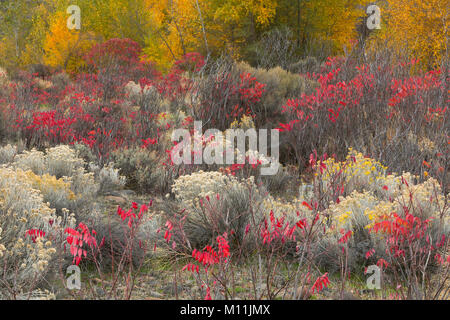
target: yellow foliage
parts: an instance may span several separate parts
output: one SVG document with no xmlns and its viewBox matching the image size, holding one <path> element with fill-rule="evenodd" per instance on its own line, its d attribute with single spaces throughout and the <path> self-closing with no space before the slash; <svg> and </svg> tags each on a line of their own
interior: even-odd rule
<svg viewBox="0 0 450 320">
<path fill-rule="evenodd" d="M 30 31 L 26 39 L 24 51 L 21 57 L 21 65 L 24 66 L 32 64 L 41 64 L 43 59 L 43 48 L 46 37 L 48 30 L 48 24 L 51 13 L 49 13 L 47 7 L 43 4 L 39 4 L 33 11 L 33 15 L 31 19 L 32 26 Z"/>
<path fill-rule="evenodd" d="M 13 39 L 6 37 L 2 37 L 4 38 L 0 38 L 0 60 L 1 66 L 10 69 L 14 68 L 18 63 L 19 60 L 17 56 Z"/>
<path fill-rule="evenodd" d="M 61 193 L 67 196 L 68 200 L 75 200 L 76 196 L 71 190 L 71 186 L 70 182 L 65 182 L 62 178 L 58 179 L 54 176 L 48 175 L 50 174 L 45 174 L 41 176 L 35 174 L 30 170 L 23 172 L 32 186 L 34 188 L 41 191 L 44 196 L 52 192 L 56 192 Z"/>
<path fill-rule="evenodd" d="M 356 39 L 356 26 L 360 18 L 366 16 L 364 9 L 370 1 L 364 0 L 317 0 L 315 1 L 308 1 L 304 3 L 302 19 L 309 21 L 303 32 L 317 39 L 331 41 L 334 46 L 337 53 L 341 53 L 344 47 L 348 48 L 352 45 L 352 41 Z"/>
<path fill-rule="evenodd" d="M 151 31 L 147 39 L 144 52 L 148 59 L 155 62 L 161 67 L 162 71 L 167 70 L 175 60 L 187 53 L 195 51 L 206 55 L 209 52 L 217 52 L 233 48 L 233 54 L 238 57 L 237 49 L 245 45 L 242 35 L 236 36 L 249 19 L 253 19 L 256 26 L 265 27 L 270 25 L 276 13 L 277 0 L 261 0 L 241 1 L 231 0 L 227 1 L 183 0 L 145 0 L 146 6 L 152 14 L 152 22 Z"/>
<path fill-rule="evenodd" d="M 79 35 L 79 31 L 72 31 L 67 28 L 66 19 L 62 14 L 57 14 L 51 23 L 49 32 L 47 35 L 44 47 L 45 52 L 45 56 L 44 60 L 46 64 L 53 66 L 60 66 L 62 65 L 66 66 L 72 51 L 78 43 Z"/>
<path fill-rule="evenodd" d="M 307 46 L 313 52 L 329 49 L 331 54 L 339 54 L 354 44 L 357 37 L 356 27 L 366 15 L 365 8 L 374 1 L 364 0 L 316 0 L 312 1 L 268 0 L 108 0 L 101 1 L 77 0 L 82 12 L 82 31 L 68 29 L 66 7 L 72 3 L 68 0 L 51 0 L 30 4 L 17 0 L 16 5 L 6 12 L 6 17 L 18 17 L 17 12 L 27 12 L 26 17 L 4 19 L 6 32 L 0 33 L 0 64 L 7 68 L 42 63 L 76 72 L 83 67 L 83 55 L 98 39 L 129 38 L 139 43 L 144 49 L 145 59 L 156 63 L 162 71 L 168 70 L 173 62 L 189 52 L 197 52 L 216 55 L 225 51 L 237 60 L 247 57 L 261 34 L 275 27 L 289 26 L 301 49 Z M 447 0 L 388 0 L 376 3 L 381 7 L 382 29 L 373 33 L 371 50 L 388 46 L 404 57 L 418 57 L 426 68 L 436 67 L 448 54 L 449 7 Z"/>
<path fill-rule="evenodd" d="M 276 14 L 277 2 L 276 0 L 250 0 L 246 1 L 233 0 L 223 1 L 216 11 L 214 17 L 228 23 L 240 24 L 243 20 L 249 16 L 254 17 L 256 23 L 262 26 L 268 25 L 272 20 Z"/>
<path fill-rule="evenodd" d="M 376 40 L 384 44 L 385 43 L 399 55 L 405 58 L 418 58 L 422 66 L 426 68 L 438 67 L 442 60 L 448 53 L 448 32 L 450 24 L 450 8 L 448 0 L 430 0 L 426 1 L 418 0 L 387 0 L 381 14 L 386 23 L 382 28 L 382 32 Z"/>
<path fill-rule="evenodd" d="M 445 203 L 445 196 L 442 192 L 439 184 L 435 179 L 431 178 L 420 184 L 415 183 L 415 177 L 406 171 L 401 175 L 394 174 L 386 175 L 387 168 L 374 159 L 364 157 L 362 154 L 350 148 L 346 161 L 338 162 L 331 158 L 325 161 L 326 171 L 320 176 L 324 190 L 330 188 L 330 177 L 338 174 L 343 177 L 343 185 L 347 195 L 340 197 L 337 203 L 332 203 L 327 210 L 337 230 L 343 229 L 353 229 L 357 226 L 362 226 L 368 229 L 375 223 L 385 218 L 392 212 L 402 212 L 404 206 L 425 216 L 421 218 L 438 217 Z"/>
<path fill-rule="evenodd" d="M 67 26 L 67 16 L 61 12 L 56 13 L 51 22 L 49 32 L 46 36 L 44 47 L 45 54 L 44 59 L 44 63 L 54 67 L 63 66 L 66 71 L 71 72 L 77 71 L 85 63 L 82 59 L 83 54 L 87 52 L 94 44 L 94 38 L 91 34 L 87 33 L 84 34 L 77 30 L 70 30 Z"/>
</svg>

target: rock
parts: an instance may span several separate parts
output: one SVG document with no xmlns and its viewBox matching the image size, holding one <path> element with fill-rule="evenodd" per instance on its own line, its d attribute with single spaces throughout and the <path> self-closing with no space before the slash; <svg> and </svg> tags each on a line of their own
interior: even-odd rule
<svg viewBox="0 0 450 320">
<path fill-rule="evenodd" d="M 123 205 L 128 203 L 128 201 L 122 197 L 116 196 L 106 196 L 105 199 L 107 201 L 113 202 L 114 203 Z"/>
<path fill-rule="evenodd" d="M 164 295 L 158 292 L 154 291 L 150 291 L 149 294 L 150 296 L 154 298 L 161 299 L 165 296 Z"/>
<path fill-rule="evenodd" d="M 127 196 L 135 196 L 136 194 L 136 192 L 132 190 L 122 190 L 121 189 L 120 194 Z"/>
</svg>

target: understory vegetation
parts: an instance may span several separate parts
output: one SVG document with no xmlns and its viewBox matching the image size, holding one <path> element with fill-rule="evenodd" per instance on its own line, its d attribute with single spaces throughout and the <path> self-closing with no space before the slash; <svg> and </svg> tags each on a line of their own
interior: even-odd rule
<svg viewBox="0 0 450 320">
<path fill-rule="evenodd" d="M 141 17 L 155 33 L 141 34 L 116 18 L 116 28 L 94 22 L 93 12 L 86 18 L 88 31 L 66 34 L 60 5 L 47 0 L 39 3 L 30 14 L 48 19 L 49 32 L 38 20 L 10 22 L 22 0 L 0 9 L 9 29 L 34 30 L 27 38 L 12 38 L 0 31 L 0 207 L 0 299 L 450 299 L 450 175 L 448 19 L 440 0 L 434 0 L 428 16 L 404 14 L 396 1 L 386 1 L 389 25 L 367 34 L 359 29 L 365 14 L 350 11 L 340 33 L 324 22 L 327 13 L 315 18 L 313 4 L 301 4 L 297 29 L 285 26 L 296 17 L 284 16 L 288 6 L 282 1 L 250 1 L 238 6 L 234 0 L 223 6 L 204 0 L 195 6 L 179 0 L 170 18 L 166 1 L 133 1 L 153 11 L 153 19 Z M 190 161 L 179 164 L 173 157 L 177 144 L 171 137 L 176 129 L 185 129 L 202 148 L 229 147 L 242 163 L 226 164 Z M 229 141 L 202 135 L 207 129 L 228 130 L 277 130 L 279 159 L 255 149 L 243 151 Z M 72 289 L 66 271 L 76 265 L 81 271 L 80 288 Z M 401 21 L 417 22 L 417 40 L 402 28 Z M 272 161 L 279 167 L 273 176 L 260 173 Z M 375 269 L 377 288 L 367 285 Z M 106 0 L 114 17 L 121 9 Z M 412 39 L 400 45 L 402 32 Z M 202 121 L 200 136 L 194 125 Z M 64 49 L 58 39 L 69 39 Z M 196 20 L 198 12 L 203 13 L 201 24 Z M 91 6 L 86 1 L 79 1 L 82 8 Z M 195 151 L 184 156 L 192 161 Z M 224 39 L 214 37 L 222 31 Z"/>
</svg>

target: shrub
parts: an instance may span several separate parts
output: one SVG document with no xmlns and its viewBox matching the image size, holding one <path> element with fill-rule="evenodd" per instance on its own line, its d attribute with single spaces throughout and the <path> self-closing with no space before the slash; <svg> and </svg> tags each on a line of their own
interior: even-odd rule
<svg viewBox="0 0 450 320">
<path fill-rule="evenodd" d="M 76 229 L 70 227 L 64 232 L 68 234 L 67 241 L 70 245 L 70 251 L 77 265 L 86 260 L 97 271 L 97 275 L 100 280 L 96 286 L 87 288 L 96 300 L 103 295 L 108 299 L 130 299 L 136 283 L 144 271 L 143 267 L 150 249 L 156 249 L 156 242 L 155 235 L 157 234 L 153 220 L 154 216 L 148 212 L 152 204 L 152 200 L 148 205 L 144 204 L 139 205 L 133 202 L 127 211 L 119 206 L 116 211 L 101 218 L 108 221 L 92 221 L 89 228 L 86 224 L 80 223 Z M 77 297 L 86 298 L 86 290 L 81 290 Z M 98 293 L 99 286 L 104 293 Z M 97 225 L 102 229 L 96 229 Z"/>
<path fill-rule="evenodd" d="M 405 207 L 398 211 L 384 217 L 371 228 L 374 233 L 381 234 L 386 246 L 385 254 L 388 258 L 380 260 L 390 273 L 394 274 L 392 284 L 397 286 L 397 290 L 403 299 L 445 299 L 448 295 L 448 290 L 444 289 L 449 273 L 450 258 L 448 258 L 448 224 L 438 229 L 445 232 L 436 234 L 435 230 L 430 230 L 430 224 L 433 218 L 423 219 L 414 214 L 420 210 L 420 203 L 416 206 Z M 438 223 L 443 223 L 442 217 Z"/>
<path fill-rule="evenodd" d="M 66 200 L 63 206 L 72 212 L 76 212 L 78 217 L 88 214 L 90 210 L 90 204 L 97 194 L 99 187 L 93 172 L 86 172 L 84 166 L 86 165 L 83 159 L 78 158 L 74 150 L 67 146 L 62 145 L 57 147 L 47 149 L 46 153 L 34 150 L 30 151 L 26 151 L 22 154 L 18 155 L 16 161 L 11 165 L 26 170 L 31 170 L 36 176 L 38 180 L 45 176 L 47 182 L 54 181 L 58 181 L 64 185 L 68 184 L 70 187 L 70 194 L 63 198 L 58 197 L 54 198 L 54 202 L 50 201 L 51 205 L 58 209 L 62 209 L 61 204 L 62 199 Z M 47 196 L 53 195 L 46 192 Z M 44 187 L 42 183 L 37 185 Z"/>
<path fill-rule="evenodd" d="M 163 98 L 160 94 L 158 90 L 154 85 L 150 84 L 148 85 L 143 82 L 137 84 L 133 81 L 131 81 L 126 84 L 125 88 L 125 92 L 128 96 L 132 103 L 140 107 L 140 111 L 149 113 L 150 114 L 158 114 L 165 111 L 163 107 L 164 105 Z"/>
<path fill-rule="evenodd" d="M 64 176 L 68 177 L 72 177 L 76 171 L 85 166 L 85 162 L 79 158 L 74 150 L 68 146 L 64 145 L 59 146 L 50 148 L 46 150 L 45 163 L 45 167 L 44 172 L 48 173 L 59 178 Z"/>
<path fill-rule="evenodd" d="M 61 214 L 63 208 L 69 209 L 71 212 L 75 212 L 80 220 L 88 218 L 91 212 L 93 202 L 95 202 L 96 196 L 122 188 L 125 184 L 125 178 L 119 174 L 119 169 L 115 168 L 113 162 L 101 167 L 92 163 L 86 163 L 83 159 L 78 157 L 77 152 L 73 149 L 64 145 L 46 149 L 45 153 L 37 150 L 25 151 L 15 157 L 13 162 L 9 163 L 12 167 L 23 169 L 35 188 L 41 191 L 46 201 L 49 201 L 51 207 L 57 209 L 58 214 Z"/>
<path fill-rule="evenodd" d="M 62 71 L 52 75 L 49 79 L 49 80 L 52 84 L 52 86 L 47 90 L 51 98 L 53 98 L 51 101 L 56 104 L 60 101 L 57 101 L 62 98 L 65 90 L 68 89 L 71 82 L 70 76 L 66 73 L 66 72 Z"/>
<path fill-rule="evenodd" d="M 296 73 L 305 74 L 314 72 L 319 69 L 319 65 L 320 65 L 316 58 L 312 56 L 309 56 L 292 64 L 286 69 L 293 73 Z"/>
<path fill-rule="evenodd" d="M 112 154 L 112 159 L 118 168 L 120 168 L 120 174 L 125 176 L 127 180 L 127 186 L 134 190 L 138 190 L 141 192 L 149 192 L 147 191 L 157 192 L 165 194 L 170 189 L 168 189 L 172 180 L 168 169 L 161 164 L 160 155 L 155 151 L 151 151 L 144 148 L 134 148 L 118 150 Z"/>
<path fill-rule="evenodd" d="M 2 280 L 0 287 L 0 298 L 16 299 L 33 290 L 37 283 L 39 283 L 48 271 L 49 263 L 56 250 L 53 243 L 45 238 L 45 234 L 50 232 L 53 227 L 53 221 L 57 225 L 55 210 L 50 208 L 44 201 L 42 194 L 29 183 L 27 178 L 20 169 L 16 170 L 9 168 L 0 168 L 0 228 L 1 232 L 0 239 L 0 276 Z"/>
<path fill-rule="evenodd" d="M 228 290 L 235 265 L 246 266 L 251 277 L 247 281 L 252 284 L 250 296 L 256 299 L 268 298 L 273 300 L 281 291 L 295 299 L 302 290 L 310 293 L 300 296 L 307 299 L 315 290 L 319 291 L 328 284 L 327 274 L 322 275 L 312 284 L 311 277 L 315 273 L 311 261 L 315 261 L 312 246 L 322 234 L 326 232 L 326 227 L 320 213 L 304 201 L 299 209 L 295 203 L 283 205 L 281 201 L 263 201 L 264 197 L 252 186 L 253 179 L 242 181 L 234 177 L 224 177 L 213 172 L 199 172 L 189 176 L 181 177 L 174 187 L 183 198 L 192 198 L 196 193 L 206 197 L 184 204 L 181 200 L 181 207 L 195 207 L 191 212 L 187 209 L 172 214 L 167 222 L 164 237 L 171 246 L 171 250 L 196 260 L 187 264 L 183 269 L 193 273 L 198 283 L 206 285 L 206 298 L 220 295 L 220 289 L 225 298 L 233 298 L 234 293 Z M 214 273 L 214 283 L 208 282 L 208 272 Z M 217 187 L 221 187 L 222 192 L 211 198 Z M 199 185 L 197 181 L 198 178 L 207 183 Z M 298 261 L 298 266 L 292 267 L 293 261 Z M 280 283 L 280 277 L 284 277 L 284 282 Z M 179 250 L 180 244 L 185 251 Z M 248 192 L 242 196 L 247 187 Z M 237 189 L 229 188 L 236 185 Z M 239 209 L 243 214 L 237 214 Z M 244 225 L 237 225 L 238 221 Z"/>
<path fill-rule="evenodd" d="M 381 215 L 391 212 L 394 206 L 378 199 L 369 192 L 360 193 L 354 190 L 350 195 L 340 200 L 339 204 L 332 204 L 327 212 L 329 216 L 331 227 L 328 234 L 318 241 L 315 249 L 319 251 L 318 256 L 318 264 L 333 274 L 339 269 L 339 259 L 342 255 L 338 241 L 341 237 L 340 230 L 351 231 L 352 235 L 348 243 L 348 271 L 361 275 L 366 263 L 365 255 L 370 249 L 374 248 L 382 253 L 384 248 L 369 232 L 369 227 L 379 213 Z"/>
<path fill-rule="evenodd" d="M 244 132 L 250 129 L 255 129 L 252 117 L 243 115 L 240 121 L 236 120 L 230 124 L 231 128 L 222 133 L 222 141 L 217 138 L 213 139 L 202 134 L 194 135 L 191 145 L 191 162 L 194 165 L 182 165 L 178 166 L 178 171 L 182 171 L 180 175 L 200 170 L 217 171 L 231 175 L 242 179 L 246 179 L 253 176 L 259 187 L 264 186 L 268 190 L 272 192 L 279 193 L 289 188 L 288 182 L 292 179 L 285 168 L 275 158 L 252 149 L 244 150 L 240 150 L 239 147 L 234 148 L 234 143 L 227 138 L 231 130 L 243 130 Z M 204 150 L 212 150 L 212 157 L 216 157 L 216 151 L 221 150 L 233 154 L 235 161 L 232 165 L 222 164 L 195 165 L 195 145 L 203 145 Z M 261 175 L 261 168 L 270 165 L 278 165 L 278 171 L 276 174 L 267 176 Z M 195 136 L 199 136 L 198 140 Z M 235 132 L 230 135 L 235 135 Z"/>
<path fill-rule="evenodd" d="M 130 220 L 121 218 L 120 212 L 127 212 L 119 206 L 116 211 L 100 212 L 93 212 L 88 218 L 88 222 L 95 234 L 98 244 L 94 251 L 89 253 L 88 257 L 89 263 L 94 263 L 99 272 L 110 273 L 115 268 L 120 266 L 126 270 L 125 266 L 130 267 L 129 264 L 134 268 L 142 265 L 144 259 L 150 251 L 148 244 L 151 241 L 155 241 L 155 236 L 157 227 L 146 217 L 140 221 L 135 220 L 131 218 L 134 227 L 139 227 L 135 230 L 131 230 L 127 224 Z"/>
<path fill-rule="evenodd" d="M 285 70 L 279 67 L 270 68 L 269 70 L 252 68 L 248 64 L 240 63 L 235 67 L 241 73 L 249 73 L 255 77 L 257 81 L 265 85 L 265 89 L 260 100 L 254 108 L 256 119 L 255 119 L 257 127 L 266 126 L 275 126 L 283 119 L 281 106 L 288 100 L 302 94 L 306 94 L 311 93 L 313 89 L 318 85 L 314 82 L 299 75 Z"/>
<path fill-rule="evenodd" d="M 27 205 L 27 201 L 24 197 L 29 191 L 31 195 L 30 201 L 37 199 L 35 205 L 39 204 L 51 214 L 46 222 L 50 226 L 45 228 L 45 223 L 38 224 L 35 220 L 29 222 L 35 225 L 29 230 L 38 230 L 39 235 L 46 233 L 48 239 L 54 239 L 58 245 L 63 246 L 66 240 L 62 235 L 61 229 L 66 225 L 73 225 L 75 221 L 75 214 L 78 221 L 86 222 L 98 230 L 98 235 L 107 237 L 106 244 L 113 245 L 115 255 L 121 255 L 126 249 L 127 234 L 123 232 L 122 223 L 117 217 L 110 217 L 100 214 L 96 205 L 97 195 L 123 186 L 125 182 L 123 177 L 118 174 L 118 169 L 114 168 L 114 164 L 110 163 L 102 168 L 91 163 L 89 164 L 90 172 L 85 170 L 86 163 L 82 159 L 78 158 L 76 152 L 67 146 L 60 146 L 47 149 L 45 153 L 34 150 L 18 155 L 16 161 L 6 164 L 10 167 L 2 168 L 5 177 L 15 179 L 24 185 L 24 190 L 16 195 L 15 199 L 23 205 Z M 139 244 L 147 235 L 142 230 L 133 240 L 133 263 L 142 258 L 142 253 L 139 249 Z M 8 208 L 8 215 L 20 218 L 21 207 Z M 8 236 L 12 235 L 17 228 L 9 225 L 5 225 L 8 229 Z M 108 250 L 102 249 L 101 257 L 106 259 L 111 249 L 110 245 Z M 27 212 L 33 215 L 36 210 L 26 207 Z M 25 224 L 29 217 L 25 216 L 19 220 Z M 12 195 L 6 194 L 8 201 L 12 201 Z M 60 252 L 59 257 L 65 258 L 65 254 Z M 0 175 L 0 187 L 4 177 Z M 9 192 L 14 192 L 15 188 L 11 187 Z M 38 277 L 40 282 L 43 275 Z M 3 183 L 10 183 L 6 179 Z M 69 223 L 65 223 L 69 216 Z M 105 268 L 112 264 L 105 264 Z M 47 266 L 47 261 L 45 265 L 41 269 Z"/>
<path fill-rule="evenodd" d="M 44 174 L 41 176 L 35 174 L 30 170 L 19 173 L 25 177 L 23 178 L 28 180 L 33 188 L 40 191 L 43 197 L 44 202 L 49 204 L 50 207 L 56 209 L 56 212 L 60 215 L 62 215 L 63 209 L 72 208 L 71 201 L 75 201 L 77 196 L 72 192 L 70 182 L 66 181 L 62 178 L 58 179 L 54 176 L 48 174 Z"/>
<path fill-rule="evenodd" d="M 319 263 L 332 272 L 330 268 L 338 266 L 337 262 L 341 255 L 338 241 L 342 236 L 341 231 L 350 231 L 352 235 L 348 245 L 348 269 L 354 271 L 361 271 L 363 266 L 367 263 L 366 253 L 372 249 L 379 254 L 379 258 L 387 258 L 385 251 L 386 247 L 385 238 L 381 237 L 370 232 L 373 227 L 388 217 L 394 212 L 401 214 L 404 219 L 406 212 L 411 212 L 414 216 L 424 221 L 430 220 L 427 230 L 430 238 L 439 241 L 443 235 L 446 239 L 450 231 L 450 210 L 445 196 L 438 181 L 432 177 L 418 184 L 418 177 L 406 172 L 401 175 L 385 173 L 388 169 L 378 162 L 350 149 L 346 161 L 338 162 L 331 158 L 317 164 L 317 169 L 315 177 L 320 183 L 314 186 L 308 197 L 312 197 L 318 193 L 324 201 L 324 212 L 328 216 L 330 228 L 326 236 L 318 243 L 317 248 L 321 253 Z"/>
<path fill-rule="evenodd" d="M 45 153 L 34 149 L 30 151 L 25 150 L 22 154 L 18 154 L 14 162 L 15 166 L 25 169 L 31 169 L 36 175 L 41 175 L 45 173 L 49 174 L 58 178 L 64 177 L 72 177 L 80 168 L 83 169 L 85 165 L 84 160 L 77 157 L 76 151 L 65 145 L 61 145 L 56 147 L 46 149 Z"/>
<path fill-rule="evenodd" d="M 0 164 L 7 164 L 11 162 L 13 162 L 14 158 L 17 154 L 17 147 L 16 147 L 9 144 L 8 145 L 0 148 Z"/>
<path fill-rule="evenodd" d="M 87 65 L 97 76 L 98 81 L 102 84 L 103 90 L 103 99 L 107 100 L 118 95 L 126 83 L 131 80 L 137 81 L 144 77 L 151 79 L 159 76 L 152 63 L 141 61 L 139 57 L 142 50 L 139 44 L 129 39 L 116 39 L 107 40 L 106 42 L 95 45 L 86 56 Z"/>
<path fill-rule="evenodd" d="M 418 175 L 422 168 L 422 163 L 429 151 L 425 152 L 423 141 L 432 141 L 435 152 L 444 156 L 447 142 L 442 130 L 448 123 L 445 88 L 447 79 L 443 77 L 441 70 L 415 73 L 416 61 L 398 64 L 393 63 L 386 58 L 380 58 L 364 65 L 357 65 L 352 58 L 329 58 L 318 73 L 314 73 L 309 76 L 320 83 L 315 93 L 300 95 L 295 99 L 289 99 L 282 108 L 290 121 L 280 124 L 281 140 L 287 142 L 295 155 L 297 164 L 302 170 L 307 162 L 307 157 L 314 149 L 322 154 L 326 153 L 344 157 L 343 151 L 350 147 L 360 150 L 385 164 L 394 172 L 408 171 Z"/>
<path fill-rule="evenodd" d="M 255 49 L 256 63 L 259 68 L 270 69 L 279 66 L 284 69 L 287 69 L 295 60 L 296 45 L 293 40 L 293 36 L 292 31 L 286 27 L 284 28 L 277 28 L 269 31 L 264 34 L 257 44 Z"/>
<path fill-rule="evenodd" d="M 49 66 L 42 64 L 34 64 L 29 66 L 29 72 L 37 77 L 44 79 L 49 78 L 53 72 L 52 68 Z"/>
<path fill-rule="evenodd" d="M 200 247 L 209 243 L 219 234 L 233 230 L 233 241 L 241 242 L 244 236 L 246 226 L 252 221 L 258 224 L 263 217 L 259 209 L 262 204 L 262 196 L 254 183 L 254 177 L 245 180 L 241 180 L 234 177 L 225 175 L 219 172 L 206 172 L 200 171 L 188 175 L 182 176 L 176 179 L 172 187 L 172 191 L 179 203 L 179 207 L 187 211 L 185 224 L 186 236 L 193 247 Z M 169 216 L 175 214 L 173 211 Z"/>
<path fill-rule="evenodd" d="M 212 127 L 222 130 L 226 130 L 234 120 L 238 120 L 244 115 L 253 117 L 256 127 L 271 127 L 281 119 L 281 106 L 286 100 L 299 94 L 311 92 L 316 85 L 314 82 L 286 71 L 278 67 L 269 70 L 253 68 L 244 63 L 236 63 L 226 58 L 221 58 L 206 65 L 202 71 L 191 78 L 185 80 L 188 84 L 184 89 L 195 93 L 195 95 L 185 93 L 188 99 L 187 103 L 193 106 L 193 114 L 196 119 L 202 119 L 204 123 L 208 123 L 207 128 Z"/>
<path fill-rule="evenodd" d="M 109 163 L 101 168 L 91 163 L 89 167 L 90 167 L 90 171 L 95 173 L 97 182 L 99 183 L 99 193 L 104 194 L 118 189 L 124 186 L 126 182 L 125 177 L 119 174 L 119 169 L 115 168 L 113 163 Z"/>
</svg>

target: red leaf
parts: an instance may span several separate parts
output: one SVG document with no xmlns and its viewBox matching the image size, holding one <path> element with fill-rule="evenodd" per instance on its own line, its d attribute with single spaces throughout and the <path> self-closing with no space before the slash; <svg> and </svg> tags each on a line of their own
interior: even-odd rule
<svg viewBox="0 0 450 320">
<path fill-rule="evenodd" d="M 310 204 L 308 204 L 305 200 L 304 202 L 303 200 L 302 205 L 307 207 L 309 210 L 313 210 Z"/>
</svg>

